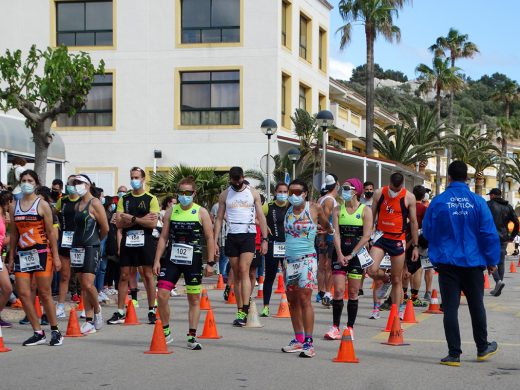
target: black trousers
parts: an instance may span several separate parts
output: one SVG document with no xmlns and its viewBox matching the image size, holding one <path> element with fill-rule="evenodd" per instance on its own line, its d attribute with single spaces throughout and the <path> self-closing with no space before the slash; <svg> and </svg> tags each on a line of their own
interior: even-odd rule
<svg viewBox="0 0 520 390">
<path fill-rule="evenodd" d="M 279 265 L 281 265 L 283 258 L 273 258 L 273 250 L 272 243 L 269 243 L 268 251 L 265 257 L 265 276 L 263 289 L 264 295 L 263 301 L 264 305 L 269 305 L 272 293 L 273 286 L 277 273 Z"/>
<path fill-rule="evenodd" d="M 449 350 L 449 355 L 455 357 L 460 356 L 462 352 L 458 316 L 458 311 L 460 302 L 461 290 L 465 295 L 467 300 L 471 318 L 473 331 L 473 336 L 478 352 L 484 351 L 487 347 L 487 326 L 486 313 L 483 300 L 484 292 L 484 277 L 482 268 L 478 267 L 467 268 L 441 264 L 437 267 L 439 275 L 439 283 L 442 300 L 442 306 L 444 313 L 444 328 Z"/>
</svg>

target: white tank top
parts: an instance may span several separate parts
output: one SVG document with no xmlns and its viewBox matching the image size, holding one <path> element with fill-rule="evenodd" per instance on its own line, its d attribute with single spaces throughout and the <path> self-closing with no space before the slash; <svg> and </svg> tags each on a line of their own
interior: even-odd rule
<svg viewBox="0 0 520 390">
<path fill-rule="evenodd" d="M 336 200 L 333 196 L 329 195 L 324 195 L 326 196 L 321 197 L 319 201 L 319 205 L 322 206 L 326 199 L 330 199 L 329 198 L 333 200 L 333 207 L 335 208 L 338 204 Z"/>
<path fill-rule="evenodd" d="M 228 234 L 251 233 L 256 233 L 256 228 L 255 219 L 256 213 L 254 201 L 254 198 L 248 185 L 244 190 L 237 192 L 231 187 L 229 187 L 226 200 L 226 209 L 228 229 Z"/>
</svg>

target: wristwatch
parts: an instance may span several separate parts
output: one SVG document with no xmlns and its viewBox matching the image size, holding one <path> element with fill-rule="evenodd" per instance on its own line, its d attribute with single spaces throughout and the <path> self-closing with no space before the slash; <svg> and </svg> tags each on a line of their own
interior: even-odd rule
<svg viewBox="0 0 520 390">
<path fill-rule="evenodd" d="M 131 223 L 135 223 L 136 219 L 136 218 L 134 215 L 131 220 Z"/>
<path fill-rule="evenodd" d="M 264 241 L 268 242 L 269 241 L 268 238 L 264 237 L 263 236 L 262 241 Z"/>
</svg>

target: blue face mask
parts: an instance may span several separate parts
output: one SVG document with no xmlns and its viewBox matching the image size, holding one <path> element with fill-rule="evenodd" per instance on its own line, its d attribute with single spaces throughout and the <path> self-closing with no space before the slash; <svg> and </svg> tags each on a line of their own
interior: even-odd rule
<svg viewBox="0 0 520 390">
<path fill-rule="evenodd" d="M 20 186 L 21 192 L 24 194 L 32 194 L 35 190 L 35 186 L 30 183 L 21 183 Z"/>
<path fill-rule="evenodd" d="M 101 197 L 101 201 L 102 205 L 105 205 L 106 201 L 107 200 L 103 197 L 102 199 Z"/>
<path fill-rule="evenodd" d="M 185 207 L 189 205 L 193 202 L 193 196 L 183 195 L 179 195 L 178 198 L 180 204 Z"/>
<path fill-rule="evenodd" d="M 343 199 L 347 202 L 351 200 L 353 197 L 353 192 L 351 191 L 342 191 L 342 195 Z"/>
<path fill-rule="evenodd" d="M 118 191 L 118 196 L 119 198 L 123 197 L 124 194 L 125 196 L 125 192 L 121 192 L 123 191 L 119 192 Z"/>
<path fill-rule="evenodd" d="M 142 185 L 141 180 L 137 179 L 132 179 L 130 184 L 133 190 L 137 190 L 141 189 Z"/>
<path fill-rule="evenodd" d="M 288 198 L 289 202 L 294 206 L 298 206 L 304 203 L 304 200 L 302 195 L 297 196 L 297 195 L 294 194 L 289 197 Z"/>
<path fill-rule="evenodd" d="M 279 193 L 278 195 L 277 193 L 277 197 L 276 195 L 278 201 L 282 202 L 286 202 L 288 199 L 288 194 L 286 193 Z"/>
<path fill-rule="evenodd" d="M 69 195 L 73 195 L 76 194 L 75 186 L 73 185 L 67 185 L 66 187 L 66 191 Z"/>
<path fill-rule="evenodd" d="M 110 211 L 113 212 L 116 210 L 116 206 L 115 204 L 111 204 L 110 207 Z"/>
</svg>

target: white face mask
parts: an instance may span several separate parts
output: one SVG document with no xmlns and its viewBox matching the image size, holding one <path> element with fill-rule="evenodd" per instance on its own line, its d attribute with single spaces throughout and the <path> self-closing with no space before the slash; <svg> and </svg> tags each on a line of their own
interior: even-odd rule
<svg viewBox="0 0 520 390">
<path fill-rule="evenodd" d="M 401 191 L 400 189 L 398 192 L 396 192 L 392 191 L 389 187 L 389 194 L 391 198 L 394 198 L 398 196 Z"/>
<path fill-rule="evenodd" d="M 424 196 L 423 200 L 426 201 L 428 201 L 430 197 L 429 194 L 430 193 L 426 193 Z"/>
<path fill-rule="evenodd" d="M 80 197 L 84 196 L 87 192 L 86 184 L 78 184 L 80 185 L 75 185 L 76 192 Z"/>
</svg>

